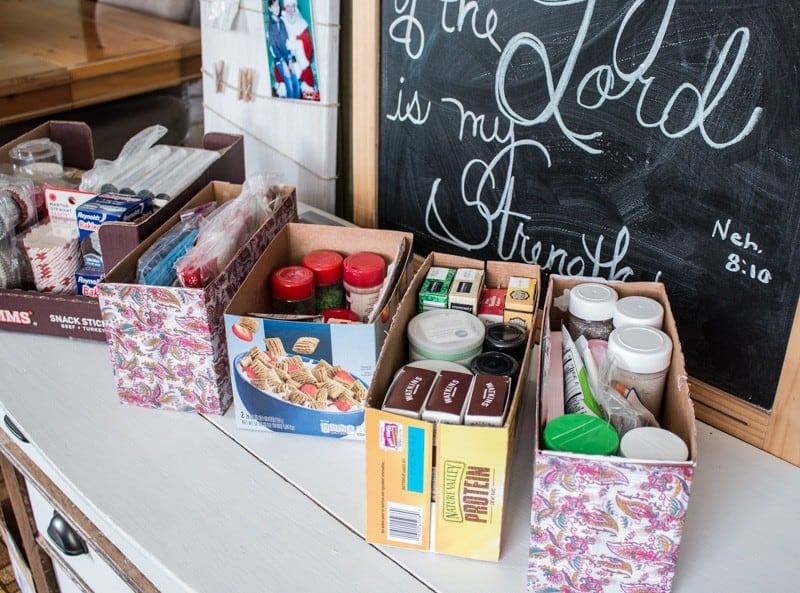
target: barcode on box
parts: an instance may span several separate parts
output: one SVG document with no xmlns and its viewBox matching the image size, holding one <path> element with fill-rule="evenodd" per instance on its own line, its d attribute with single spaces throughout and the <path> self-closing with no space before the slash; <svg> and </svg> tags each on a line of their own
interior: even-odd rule
<svg viewBox="0 0 800 593">
<path fill-rule="evenodd" d="M 415 544 L 420 545 L 422 541 L 422 528 L 423 512 L 421 507 L 412 506 L 398 503 L 387 502 L 388 535 L 387 538 L 392 541 Z"/>
</svg>

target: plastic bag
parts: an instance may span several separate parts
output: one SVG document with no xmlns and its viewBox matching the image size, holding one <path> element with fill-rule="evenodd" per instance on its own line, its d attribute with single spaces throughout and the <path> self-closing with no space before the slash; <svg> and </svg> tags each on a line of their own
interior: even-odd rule
<svg viewBox="0 0 800 593">
<path fill-rule="evenodd" d="M 238 251 L 266 220 L 279 204 L 280 194 L 274 181 L 278 176 L 258 174 L 247 179 L 239 196 L 221 205 L 200 224 L 199 232 L 195 246 L 187 255 L 176 262 L 176 270 L 180 284 L 185 287 L 199 288 L 207 285 L 225 268 Z"/>
</svg>

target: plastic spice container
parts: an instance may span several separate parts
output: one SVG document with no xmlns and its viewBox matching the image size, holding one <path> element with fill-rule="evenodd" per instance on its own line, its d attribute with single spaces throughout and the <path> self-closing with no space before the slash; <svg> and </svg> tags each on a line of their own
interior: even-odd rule
<svg viewBox="0 0 800 593">
<path fill-rule="evenodd" d="M 330 250 L 315 250 L 305 255 L 301 262 L 303 266 L 309 269 L 314 273 L 315 289 L 315 309 L 317 313 L 327 309 L 344 307 L 343 266 L 343 258 L 341 254 Z"/>
<path fill-rule="evenodd" d="M 486 352 L 501 352 L 509 355 L 520 362 L 524 357 L 527 344 L 527 333 L 526 329 L 517 324 L 503 323 L 495 323 L 487 326 L 483 349 Z"/>
<path fill-rule="evenodd" d="M 483 374 L 507 376 L 515 383 L 519 370 L 519 364 L 517 360 L 508 354 L 501 352 L 491 351 L 489 352 L 483 352 L 475 356 L 472 361 L 470 367 L 471 371 L 476 374 Z"/>
<path fill-rule="evenodd" d="M 606 340 L 613 329 L 613 317 L 618 296 L 617 292 L 610 285 L 598 283 L 585 283 L 574 286 L 569 292 L 569 314 L 568 329 L 573 340 L 583 334 L 588 340 L 595 339 L 602 339 Z"/>
<path fill-rule="evenodd" d="M 628 388 L 635 388 L 643 405 L 658 419 L 660 415 L 666 377 L 671 360 L 673 346 L 671 338 L 663 331 L 650 327 L 627 326 L 613 330 L 608 339 L 608 354 L 611 358 L 610 379 L 618 382 Z"/>
<path fill-rule="evenodd" d="M 543 433 L 543 444 L 546 449 L 580 454 L 615 455 L 619 446 L 619 437 L 615 429 L 605 421 L 600 418 L 583 414 L 565 414 L 550 421 L 545 427 Z"/>
<path fill-rule="evenodd" d="M 386 263 L 381 255 L 369 252 L 359 252 L 347 256 L 343 262 L 343 278 L 346 306 L 358 316 L 361 321 L 367 321 L 379 295 L 386 273 Z"/>
<path fill-rule="evenodd" d="M 612 321 L 615 328 L 618 328 L 630 325 L 656 327 L 654 328 L 661 329 L 663 322 L 664 312 L 664 308 L 657 300 L 647 297 L 634 295 L 621 298 L 616 302 Z"/>
<path fill-rule="evenodd" d="M 620 455 L 629 458 L 647 460 L 670 461 L 680 462 L 688 459 L 689 453 L 687 445 L 680 437 L 668 430 L 656 427 L 639 427 L 626 432 L 620 442 Z"/>
<path fill-rule="evenodd" d="M 407 327 L 407 335 L 409 343 L 409 360 L 434 359 L 451 361 L 469 367 L 474 357 L 480 353 L 485 335 L 485 324 L 475 316 L 464 311 L 451 309 L 436 309 L 420 313 L 411 318 Z"/>
<path fill-rule="evenodd" d="M 312 271 L 302 266 L 287 266 L 275 270 L 271 276 L 272 302 L 272 312 L 277 314 L 300 315 L 307 314 L 314 315 L 314 276 Z"/>
</svg>

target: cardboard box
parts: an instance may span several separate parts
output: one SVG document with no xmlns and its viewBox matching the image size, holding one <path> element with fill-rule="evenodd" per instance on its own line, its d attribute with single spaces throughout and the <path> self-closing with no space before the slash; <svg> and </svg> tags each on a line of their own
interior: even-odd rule
<svg viewBox="0 0 800 593">
<path fill-rule="evenodd" d="M 24 332 L 105 341 L 97 298 L 80 295 L 42 293 L 30 290 L 0 290 L 0 329 Z M 222 155 L 197 179 L 178 196 L 154 214 L 141 221 L 107 223 L 102 225 L 99 232 L 105 270 L 107 272 L 213 179 L 241 184 L 244 180 L 244 142 L 241 136 L 216 133 L 208 133 L 203 140 L 204 148 L 221 151 Z M 10 149 L 20 142 L 37 138 L 49 138 L 61 145 L 65 166 L 85 171 L 94 165 L 94 151 L 91 131 L 87 124 L 81 122 L 51 121 L 38 127 L 0 148 L 0 162 L 8 162 Z"/>
<path fill-rule="evenodd" d="M 682 350 L 664 286 L 659 283 L 613 283 L 620 296 L 641 295 L 657 299 L 665 308 L 664 330 L 673 340 L 673 353 L 668 374 L 660 424 L 683 439 L 689 450 L 689 460 L 684 462 L 664 462 L 627 459 L 615 456 L 579 455 L 542 449 L 541 425 L 537 435 L 531 518 L 531 536 L 527 591 L 551 591 L 571 587 L 570 583 L 593 582 L 605 591 L 669 591 L 674 574 L 696 461 L 697 450 L 694 414 Z M 555 334 L 566 321 L 566 312 L 553 306 L 553 299 L 586 279 L 550 276 L 542 332 L 541 386 L 547 385 L 551 333 Z"/>
<path fill-rule="evenodd" d="M 485 286 L 505 288 L 511 276 L 528 276 L 540 281 L 540 268 L 534 265 L 506 262 L 490 262 L 434 252 L 428 255 L 417 272 L 398 310 L 383 349 L 368 397 L 366 416 L 367 494 L 367 542 L 382 544 L 492 561 L 498 560 L 501 553 L 501 535 L 509 475 L 507 470 L 511 457 L 516 425 L 534 342 L 531 335 L 505 421 L 502 426 L 436 424 L 380 410 L 395 373 L 408 361 L 407 323 L 417 312 L 417 294 L 430 266 L 484 269 Z"/>
<path fill-rule="evenodd" d="M 225 320 L 237 423 L 238 428 L 359 439 L 364 439 L 364 398 L 372 379 L 384 340 L 402 295 L 411 277 L 413 234 L 403 232 L 306 224 L 289 224 L 275 238 L 257 262 L 226 310 Z M 378 253 L 386 260 L 390 288 L 374 321 L 366 323 L 329 323 L 255 317 L 252 314 L 271 313 L 269 279 L 273 271 L 286 265 L 297 265 L 305 254 L 316 249 L 334 250 L 345 256 L 362 251 Z M 311 371 L 326 363 L 341 370 L 340 375 L 356 393 L 355 401 L 334 410 L 333 398 L 326 397 L 327 406 L 322 409 L 312 409 L 302 395 L 293 398 L 297 403 L 284 399 L 285 386 L 282 382 L 278 388 L 256 387 L 248 378 L 242 360 L 253 348 L 259 356 L 274 353 L 277 339 L 287 356 L 278 356 L 279 362 L 293 355 L 301 355 L 304 368 Z M 313 395 L 325 386 L 321 382 L 307 383 Z M 248 333 L 240 331 L 242 325 L 253 331 Z M 334 384 L 331 394 L 339 388 Z"/>
<path fill-rule="evenodd" d="M 118 394 L 122 402 L 147 407 L 221 414 L 229 407 L 232 397 L 225 339 L 224 310 L 258 257 L 284 225 L 297 218 L 296 194 L 293 188 L 285 188 L 282 201 L 273 214 L 236 253 L 228 264 L 212 282 L 203 288 L 150 286 L 134 284 L 138 259 L 156 240 L 180 220 L 180 211 L 111 270 L 99 285 L 99 299 L 105 335 L 110 347 Z M 241 193 L 241 185 L 213 182 L 185 205 L 184 211 L 212 201 L 222 203 L 234 199 Z"/>
</svg>

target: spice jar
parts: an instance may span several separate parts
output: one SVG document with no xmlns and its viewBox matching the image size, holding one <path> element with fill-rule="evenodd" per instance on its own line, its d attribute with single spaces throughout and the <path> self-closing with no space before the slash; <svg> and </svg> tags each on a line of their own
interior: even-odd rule
<svg viewBox="0 0 800 593">
<path fill-rule="evenodd" d="M 596 339 L 607 340 L 613 328 L 613 317 L 618 296 L 617 292 L 610 285 L 598 283 L 584 283 L 575 286 L 569 292 L 569 302 L 568 306 L 569 314 L 568 329 L 571 337 L 575 340 L 581 335 L 585 336 L 587 340 Z"/>
<path fill-rule="evenodd" d="M 341 254 L 330 250 L 315 250 L 305 255 L 302 259 L 301 264 L 313 272 L 315 285 L 315 312 L 319 313 L 327 309 L 340 308 L 344 307 L 343 266 L 343 258 Z"/>
<path fill-rule="evenodd" d="M 378 298 L 386 273 L 386 265 L 382 256 L 378 254 L 369 252 L 359 252 L 347 256 L 343 262 L 343 278 L 346 306 L 358 316 L 360 321 L 366 322 Z"/>
<path fill-rule="evenodd" d="M 623 327 L 628 325 L 647 326 L 654 327 L 661 330 L 664 314 L 664 307 L 656 300 L 649 297 L 633 295 L 621 298 L 616 302 L 613 318 L 613 324 L 615 328 Z"/>
<path fill-rule="evenodd" d="M 522 361 L 527 347 L 527 331 L 519 325 L 508 323 L 496 323 L 487 325 L 483 349 L 486 352 L 492 351 L 505 353 L 511 356 L 518 361 Z"/>
<path fill-rule="evenodd" d="M 271 276 L 272 302 L 272 312 L 278 314 L 297 315 L 314 315 L 314 276 L 312 271 L 302 266 L 287 266 L 275 270 Z"/>
<path fill-rule="evenodd" d="M 512 385 L 515 385 L 519 370 L 519 362 L 513 357 L 507 353 L 494 351 L 486 351 L 480 353 L 473 358 L 470 364 L 470 370 L 475 374 L 485 374 L 507 376 L 512 380 Z"/>
<path fill-rule="evenodd" d="M 608 342 L 608 354 L 611 360 L 610 377 L 611 381 L 616 381 L 628 388 L 635 388 L 643 405 L 658 419 L 660 414 L 667 372 L 670 364 L 673 345 L 671 339 L 665 332 L 651 327 L 627 326 L 611 331 Z"/>
</svg>

